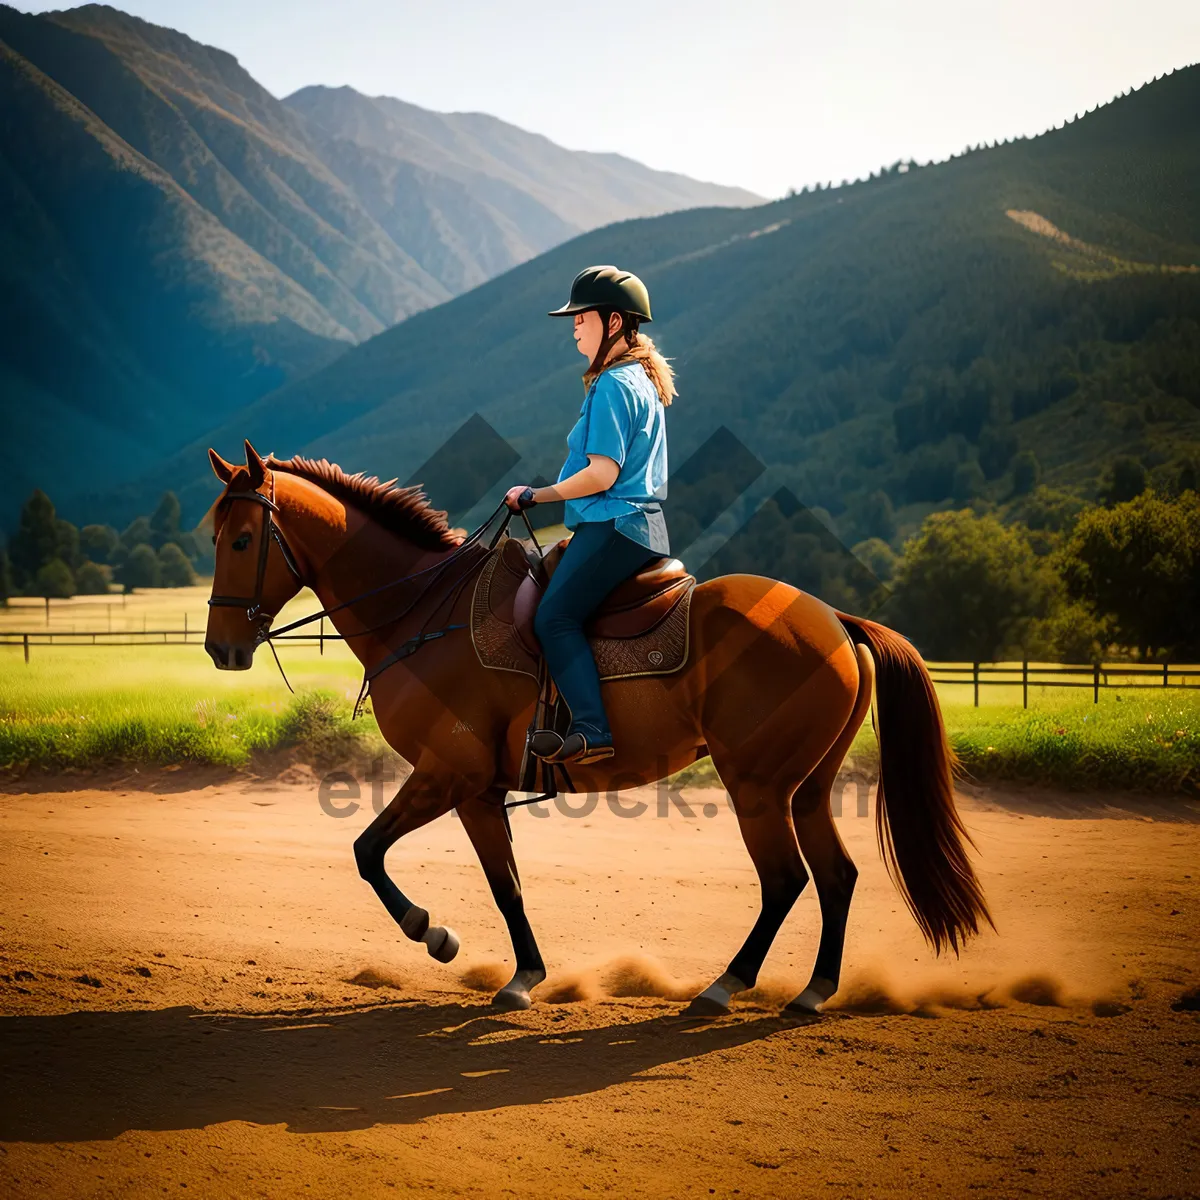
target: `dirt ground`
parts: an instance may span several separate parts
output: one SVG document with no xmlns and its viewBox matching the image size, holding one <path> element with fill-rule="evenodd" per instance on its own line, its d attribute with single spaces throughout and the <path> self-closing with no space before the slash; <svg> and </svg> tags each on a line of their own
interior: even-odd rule
<svg viewBox="0 0 1200 1200">
<path fill-rule="evenodd" d="M 286 1196 L 912 1196 L 1186 1197 L 1200 1194 L 1200 1023 L 1195 990 L 1200 983 L 1200 804 L 976 789 L 959 797 L 1000 932 L 978 940 L 959 961 L 934 961 L 879 863 L 872 826 L 848 793 L 839 828 L 862 873 L 851 916 L 843 991 L 815 1022 L 781 1017 L 779 1007 L 808 981 L 819 917 L 810 887 L 782 931 L 757 990 L 718 1022 L 682 1020 L 684 998 L 722 972 L 755 917 L 758 885 L 720 792 L 685 792 L 690 814 L 650 789 L 642 816 L 518 812 L 512 821 L 530 916 L 552 975 L 529 1013 L 493 1012 L 489 994 L 512 970 L 507 937 L 460 823 L 447 816 L 394 848 L 388 864 L 399 886 L 462 936 L 459 959 L 443 967 L 401 936 L 355 869 L 350 844 L 371 816 L 369 784 L 357 811 L 337 819 L 321 811 L 315 780 L 298 772 L 276 783 L 201 779 L 181 773 L 139 774 L 100 790 L 53 782 L 0 793 L 0 1141 L 0 1196 Z"/>
</svg>

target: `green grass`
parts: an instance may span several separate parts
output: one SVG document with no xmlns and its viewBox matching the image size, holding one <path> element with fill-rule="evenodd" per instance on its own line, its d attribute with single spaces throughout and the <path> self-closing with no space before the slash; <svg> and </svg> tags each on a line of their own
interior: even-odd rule
<svg viewBox="0 0 1200 1200">
<path fill-rule="evenodd" d="M 269 654 L 260 653 L 247 673 L 217 672 L 197 641 L 190 645 L 34 646 L 27 666 L 19 646 L 0 647 L 0 771 L 191 763 L 243 768 L 285 752 L 316 765 L 378 753 L 384 746 L 372 715 L 349 721 L 362 676 L 357 662 L 343 644 L 329 643 L 322 657 L 315 646 L 284 644 L 279 652 L 298 695 L 288 693 Z M 952 744 L 972 779 L 1041 782 L 1069 788 L 1130 788 L 1174 794 L 1200 791 L 1200 689 L 1106 689 L 1093 705 L 1090 690 L 1038 685 L 1030 688 L 1030 709 L 1021 708 L 1021 688 L 983 688 L 981 708 L 972 707 L 970 683 L 939 687 L 940 704 Z M 131 628 L 178 627 L 186 610 L 191 630 L 204 628 L 206 588 L 141 593 L 126 599 L 97 598 L 51 606 L 51 629 L 104 629 L 110 618 Z M 869 719 L 853 744 L 848 764 L 872 773 L 877 767 L 877 746 Z M 0 628 L 32 628 L 43 607 L 0 609 Z M 707 759 L 683 774 L 695 785 L 718 782 Z M 297 598 L 281 620 L 313 610 L 312 598 Z"/>
<path fill-rule="evenodd" d="M 1007 704 L 973 706 L 939 700 L 949 739 L 970 781 L 1035 783 L 1071 789 L 1115 790 L 1126 789 L 1167 794 L 1200 793 L 1200 690 L 1102 692 L 1100 704 L 1080 700 L 1078 692 L 1060 689 L 1069 699 L 1026 709 Z M 878 772 L 878 745 L 869 718 L 856 736 L 845 766 L 873 776 Z M 689 786 L 720 785 L 711 761 L 706 759 L 680 773 L 676 781 Z"/>
<path fill-rule="evenodd" d="M 320 657 L 315 647 L 284 647 L 280 653 L 297 694 L 289 694 L 269 654 L 259 654 L 250 672 L 217 672 L 199 644 L 183 646 L 35 647 L 26 666 L 19 647 L 0 649 L 0 770 L 90 768 L 112 765 L 166 765 L 190 762 L 241 768 L 264 756 L 293 748 L 303 760 L 321 764 L 379 750 L 383 743 L 370 711 L 351 725 L 350 716 L 361 680 L 358 664 L 344 647 L 333 645 Z"/>
<path fill-rule="evenodd" d="M 1138 691 L 1102 693 L 1100 703 L 1080 702 L 1051 709 L 1015 710 L 1009 707 L 953 708 L 944 713 L 953 746 L 965 767 L 975 779 L 1038 782 L 1072 788 L 1124 788 L 1163 793 L 1200 792 L 1200 694 L 1195 690 Z"/>
</svg>

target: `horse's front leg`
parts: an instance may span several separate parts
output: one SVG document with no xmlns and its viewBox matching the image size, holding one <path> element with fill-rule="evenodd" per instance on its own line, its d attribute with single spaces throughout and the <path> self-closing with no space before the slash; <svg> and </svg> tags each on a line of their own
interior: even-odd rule
<svg viewBox="0 0 1200 1200">
<path fill-rule="evenodd" d="M 384 862 L 387 851 L 400 838 L 442 815 L 464 800 L 463 781 L 449 779 L 421 769 L 419 764 L 384 810 L 354 842 L 354 852 L 360 875 L 372 886 L 387 910 L 408 938 L 426 944 L 429 954 L 440 962 L 449 963 L 459 950 L 459 937 L 450 928 L 430 925 L 428 912 L 408 899 L 387 875 Z"/>
<path fill-rule="evenodd" d="M 513 978 L 493 997 L 493 1003 L 505 1009 L 528 1009 L 531 1003 L 530 990 L 546 978 L 544 965 L 524 909 L 521 885 L 504 817 L 503 805 L 507 794 L 503 788 L 497 788 L 458 806 L 458 813 L 479 858 L 496 903 L 507 925 L 515 954 L 516 966 Z"/>
</svg>

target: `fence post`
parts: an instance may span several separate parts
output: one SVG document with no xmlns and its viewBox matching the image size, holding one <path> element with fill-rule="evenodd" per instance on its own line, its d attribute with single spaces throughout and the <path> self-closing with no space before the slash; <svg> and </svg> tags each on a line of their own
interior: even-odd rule
<svg viewBox="0 0 1200 1200">
<path fill-rule="evenodd" d="M 1028 709 L 1028 659 L 1022 661 L 1022 678 L 1023 700 L 1023 707 Z"/>
<path fill-rule="evenodd" d="M 49 628 L 50 622 L 50 596 L 44 597 L 45 609 L 45 623 Z"/>
<path fill-rule="evenodd" d="M 1101 670 L 1100 665 L 1097 661 L 1093 666 L 1093 680 L 1094 704 L 1098 704 L 1099 691 L 1100 685 L 1100 676 Z"/>
<path fill-rule="evenodd" d="M 973 684 L 974 704 L 975 708 L 979 706 L 979 692 L 980 678 L 979 680 L 980 665 L 978 661 L 973 664 Z"/>
<path fill-rule="evenodd" d="M 323 656 L 324 648 L 324 618 L 322 615 L 319 625 L 319 652 L 320 656 Z"/>
<path fill-rule="evenodd" d="M 1163 662 L 1163 676 L 1162 685 L 1165 689 L 1169 686 L 1168 682 L 1169 666 L 1167 662 Z"/>
<path fill-rule="evenodd" d="M 185 610 L 184 617 L 184 641 L 186 645 L 188 635 L 188 615 Z"/>
<path fill-rule="evenodd" d="M 29 637 L 28 633 L 24 633 L 23 640 L 24 661 L 27 666 L 30 660 L 30 652 Z"/>
</svg>

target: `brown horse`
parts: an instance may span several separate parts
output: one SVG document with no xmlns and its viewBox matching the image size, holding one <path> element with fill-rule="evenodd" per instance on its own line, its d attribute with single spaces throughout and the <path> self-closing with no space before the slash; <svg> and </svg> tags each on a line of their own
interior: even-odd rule
<svg viewBox="0 0 1200 1200">
<path fill-rule="evenodd" d="M 727 970 L 693 1002 L 692 1012 L 724 1013 L 733 994 L 753 986 L 771 943 L 812 873 L 818 893 L 823 927 L 812 980 L 788 1008 L 810 1013 L 837 991 L 849 908 L 857 874 L 830 816 L 831 786 L 876 693 L 881 762 L 876 811 L 877 835 L 888 867 L 925 937 L 937 951 L 958 948 L 991 917 L 963 845 L 969 840 L 953 805 L 954 758 L 927 668 L 910 642 L 882 625 L 846 615 L 784 583 L 752 575 L 730 575 L 697 585 L 691 605 L 689 661 L 675 675 L 615 680 L 602 685 L 618 751 L 617 757 L 571 772 L 575 791 L 610 794 L 659 780 L 709 754 L 729 796 L 761 885 L 761 913 Z M 459 939 L 405 896 L 385 873 L 384 854 L 399 838 L 455 808 L 478 855 L 513 942 L 517 969 L 494 1003 L 523 1009 L 546 972 L 524 909 L 503 803 L 515 786 L 536 696 L 531 678 L 481 667 L 467 631 L 472 582 L 489 549 L 464 540 L 415 488 L 397 488 L 320 461 L 261 459 L 247 441 L 245 466 L 234 466 L 210 450 L 214 471 L 226 487 L 215 508 L 216 562 L 206 648 L 219 669 L 246 669 L 274 614 L 305 585 L 310 586 L 370 676 L 374 714 L 384 737 L 414 768 L 397 795 L 354 843 L 357 867 L 406 935 L 443 963 L 455 957 Z"/>
</svg>

